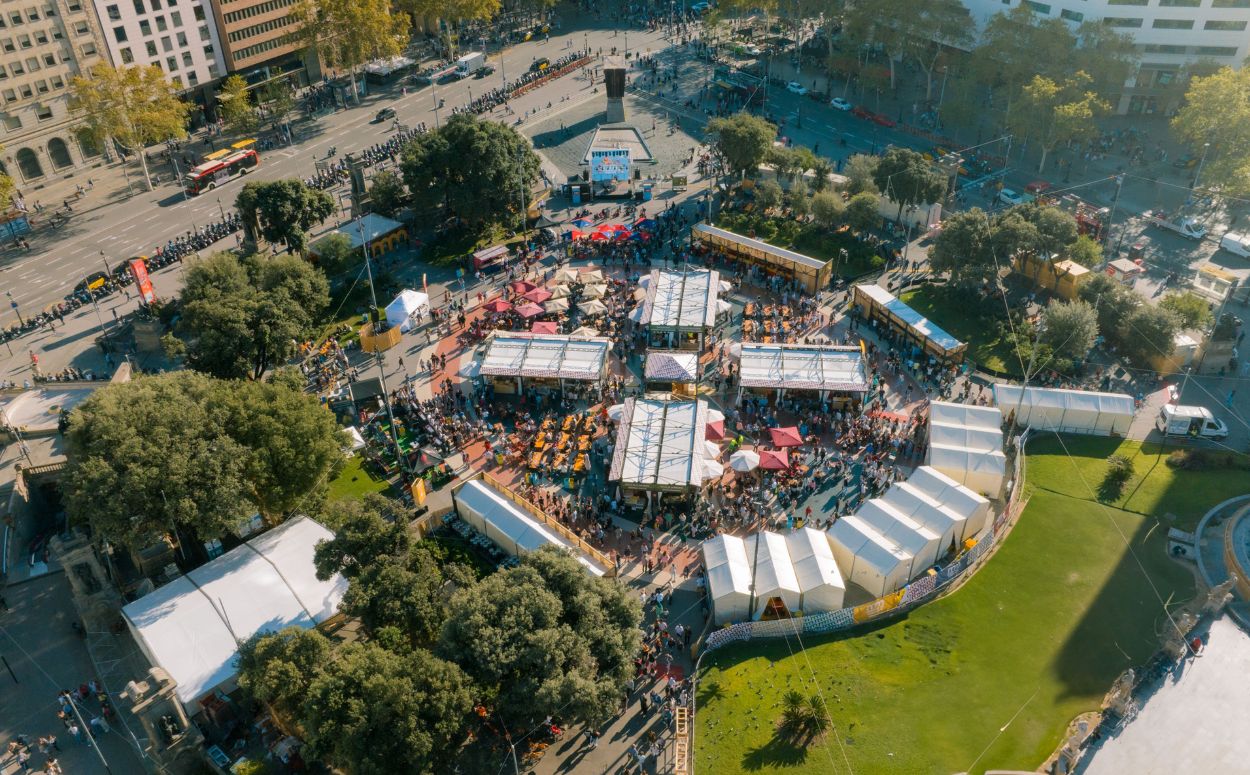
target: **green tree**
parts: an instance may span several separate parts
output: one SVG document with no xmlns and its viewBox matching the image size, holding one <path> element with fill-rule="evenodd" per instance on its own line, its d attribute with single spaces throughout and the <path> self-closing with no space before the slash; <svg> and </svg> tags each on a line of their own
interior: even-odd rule
<svg viewBox="0 0 1250 775">
<path fill-rule="evenodd" d="M 1076 241 L 1079 235 L 1076 220 L 1071 214 L 1057 207 L 1051 206 L 1040 206 L 1033 203 L 1014 209 L 1034 226 L 1038 235 L 1035 249 L 1047 256 L 1064 253 L 1070 245 Z"/>
<path fill-rule="evenodd" d="M 366 567 L 363 573 L 352 579 L 340 608 L 350 616 L 358 617 L 371 633 L 391 626 L 405 636 L 413 646 L 429 647 L 436 642 L 449 613 L 449 599 L 445 587 L 449 580 L 472 583 L 473 577 L 470 570 L 457 564 L 449 565 L 450 580 L 430 553 L 418 544 L 403 562 L 380 561 Z"/>
<path fill-rule="evenodd" d="M 1196 76 L 1191 79 L 1183 105 L 1171 121 L 1172 130 L 1180 140 L 1204 156 L 1201 181 L 1206 187 L 1223 189 L 1229 195 L 1242 196 L 1250 195 L 1250 70 L 1225 67 L 1208 76 Z"/>
<path fill-rule="evenodd" d="M 323 272 L 295 256 L 249 256 L 238 260 L 230 253 L 221 253 L 195 263 L 187 272 L 181 300 L 183 311 L 178 330 L 188 342 L 188 361 L 192 368 L 223 378 L 260 378 L 272 367 L 295 355 L 295 343 L 308 337 L 329 301 L 327 281 Z"/>
<path fill-rule="evenodd" d="M 966 286 L 978 285 L 997 276 L 997 267 L 993 241 L 994 228 L 987 214 L 979 208 L 952 213 L 943 221 L 942 228 L 929 252 L 929 263 L 934 270 L 950 273 L 952 282 Z"/>
<path fill-rule="evenodd" d="M 550 547 L 524 556 L 519 566 L 496 573 L 454 594 L 437 653 L 460 664 L 495 701 L 495 710 L 510 727 L 528 727 L 550 713 L 594 725 L 602 723 L 616 713 L 624 683 L 632 673 L 632 659 L 640 643 L 641 610 L 635 595 L 625 587 L 588 573 L 573 556 Z"/>
<path fill-rule="evenodd" d="M 303 253 L 307 247 L 307 231 L 334 213 L 334 201 L 329 193 L 308 186 L 296 179 L 246 183 L 236 198 L 235 206 L 250 237 L 261 236 L 273 243 L 282 243 L 292 251 Z"/>
<path fill-rule="evenodd" d="M 938 201 L 946 190 L 946 180 L 922 154 L 909 149 L 896 147 L 888 150 L 877 165 L 873 177 L 875 185 L 890 200 L 898 204 L 896 221 L 900 220 L 904 207 L 926 204 Z"/>
<path fill-rule="evenodd" d="M 403 207 L 407 196 L 402 177 L 397 173 L 390 171 L 382 171 L 373 176 L 372 183 L 369 189 L 369 195 L 374 212 L 390 217 Z"/>
<path fill-rule="evenodd" d="M 1110 341 L 1117 342 L 1121 333 L 1124 329 L 1124 322 L 1141 304 L 1141 297 L 1112 278 L 1097 272 L 1079 287 L 1078 293 L 1080 298 L 1090 304 L 1096 311 L 1099 332 Z"/>
<path fill-rule="evenodd" d="M 173 529 L 184 531 L 202 541 L 222 536 L 258 512 L 273 523 L 294 509 L 341 461 L 342 434 L 315 398 L 277 385 L 218 380 L 190 371 L 182 371 L 101 387 L 72 412 L 66 437 L 69 461 L 64 481 L 66 508 L 74 523 L 89 524 L 101 536 L 116 543 L 141 546 Z"/>
<path fill-rule="evenodd" d="M 81 115 L 87 133 L 100 147 L 115 142 L 129 153 L 139 155 L 148 191 L 153 189 L 144 151 L 149 144 L 185 137 L 189 106 L 179 98 L 176 87 L 166 79 L 164 72 L 157 66 L 129 66 L 116 69 L 106 63 L 92 67 L 87 76 L 76 76 L 70 80 L 70 106 Z"/>
<path fill-rule="evenodd" d="M 968 10 L 959 0 L 924 0 L 918 3 L 908 2 L 908 7 L 901 18 L 906 19 L 908 31 L 905 50 L 922 70 L 926 78 L 925 101 L 932 101 L 935 76 L 940 67 L 947 66 L 951 49 L 969 50 L 974 39 L 974 28 L 968 24 Z"/>
<path fill-rule="evenodd" d="M 291 79 L 284 77 L 277 77 L 282 74 L 278 70 L 271 78 L 259 91 L 258 98 L 266 112 L 267 118 L 276 125 L 285 124 L 287 115 L 295 108 L 295 88 Z"/>
<path fill-rule="evenodd" d="M 15 181 L 6 173 L 0 170 L 0 203 L 4 203 L 5 208 L 12 200 L 17 190 Z M 0 151 L 4 151 L 4 146 L 0 144 Z"/>
<path fill-rule="evenodd" d="M 880 198 L 877 194 L 869 191 L 864 191 L 853 196 L 847 203 L 845 216 L 847 224 L 853 229 L 859 232 L 868 232 L 877 227 L 882 221 L 879 214 Z"/>
<path fill-rule="evenodd" d="M 314 248 L 317 266 L 321 268 L 328 277 L 335 277 L 350 272 L 354 273 L 363 271 L 363 258 L 362 251 L 358 248 L 354 247 L 350 238 L 341 232 L 335 231 L 317 241 Z"/>
<path fill-rule="evenodd" d="M 1083 360 L 1092 348 L 1098 333 L 1096 312 L 1088 303 L 1078 300 L 1067 302 L 1052 300 L 1042 314 L 1042 328 L 1038 338 L 1040 342 L 1049 346 L 1054 358 L 1053 368 L 1066 372 L 1071 371 L 1072 364 Z M 1045 365 L 1038 363 L 1036 367 L 1041 368 Z"/>
<path fill-rule="evenodd" d="M 352 75 L 353 96 L 358 100 L 355 75 L 358 68 L 375 59 L 394 57 L 402 53 L 408 41 L 410 21 L 406 13 L 393 14 L 390 0 L 300 0 L 292 6 L 289 18 L 299 26 L 296 34 L 309 49 L 315 52 L 326 67 L 347 69 Z"/>
<path fill-rule="evenodd" d="M 876 170 L 882 157 L 866 154 L 854 154 L 847 159 L 842 174 L 847 178 L 846 191 L 853 196 L 862 192 L 878 193 L 880 190 L 875 182 Z"/>
<path fill-rule="evenodd" d="M 1091 269 L 1097 266 L 1102 260 L 1102 248 L 1098 241 L 1087 235 L 1079 235 L 1072 243 L 1067 246 L 1064 252 L 1065 256 L 1080 265 Z"/>
<path fill-rule="evenodd" d="M 1108 96 L 1118 94 L 1123 90 L 1126 80 L 1132 75 L 1140 56 L 1133 37 L 1099 19 L 1084 21 L 1075 31 L 1078 44 L 1068 67 L 1070 71 L 1083 71 L 1092 77 L 1092 87 L 1099 95 Z"/>
<path fill-rule="evenodd" d="M 812 190 L 815 192 L 823 192 L 830 186 L 832 177 L 834 170 L 832 163 L 827 159 L 823 157 L 815 157 L 811 170 L 813 175 L 812 184 Z"/>
<path fill-rule="evenodd" d="M 1096 118 L 1109 110 L 1109 105 L 1088 87 L 1092 80 L 1086 72 L 1079 71 L 1062 83 L 1039 75 L 1022 88 L 1019 98 L 1008 113 L 1008 125 L 1018 136 L 1026 138 L 1040 146 L 1042 151 L 1038 171 L 1043 172 L 1048 154 L 1058 145 L 1089 138 L 1097 132 Z"/>
<path fill-rule="evenodd" d="M 762 211 L 766 211 L 776 207 L 781 203 L 784 194 L 779 184 L 773 180 L 765 180 L 755 185 L 753 193 L 755 202 Z"/>
<path fill-rule="evenodd" d="M 1191 292 L 1175 292 L 1166 294 L 1160 302 L 1160 306 L 1169 311 L 1174 315 L 1183 329 L 1205 331 L 1212 321 L 1213 315 L 1209 304 L 1202 298 Z"/>
<path fill-rule="evenodd" d="M 457 752 L 463 740 L 467 718 L 472 706 L 471 684 L 461 669 L 420 649 L 402 656 L 373 643 L 353 643 L 342 646 L 311 682 L 303 706 L 302 718 L 308 744 L 314 754 L 336 767 L 356 775 L 388 775 L 399 772 L 418 774 L 450 772 Z"/>
<path fill-rule="evenodd" d="M 252 133 L 259 127 L 260 121 L 256 108 L 252 102 L 249 85 L 243 77 L 237 74 L 230 76 L 224 80 L 218 90 L 217 97 L 222 119 L 231 130 L 242 133 Z"/>
<path fill-rule="evenodd" d="M 406 525 L 411 517 L 391 499 L 377 494 L 370 494 L 362 499 L 338 499 L 325 505 L 321 521 L 335 531 L 334 538 L 316 546 L 314 562 L 318 578 L 324 581 L 337 573 L 350 580 L 357 578 L 368 568 L 373 565 L 405 562 L 412 548 L 412 541 Z"/>
<path fill-rule="evenodd" d="M 840 224 L 847 208 L 847 204 L 839 194 L 832 192 L 818 192 L 812 196 L 811 208 L 814 221 L 823 228 L 831 230 Z"/>
<path fill-rule="evenodd" d="M 1152 359 L 1157 357 L 1170 355 L 1175 347 L 1175 335 L 1180 331 L 1180 322 L 1174 313 L 1167 309 L 1149 304 L 1141 304 L 1124 318 L 1117 342 L 1117 351 L 1134 365 L 1140 368 L 1150 368 Z"/>
<path fill-rule="evenodd" d="M 1039 75 L 1053 79 L 1065 78 L 1070 72 L 1077 40 L 1065 22 L 1057 17 L 1044 19 L 1022 3 L 1006 11 L 993 15 L 986 24 L 971 58 L 971 73 L 980 84 L 1006 96 L 1005 106 L 1008 114 L 1021 88 L 1035 76 Z"/>
<path fill-rule="evenodd" d="M 990 245 L 992 249 L 991 259 L 1003 267 L 1010 265 L 1011 259 L 1020 251 L 1036 252 L 1042 240 L 1037 226 L 1022 213 L 1012 209 L 997 215 L 993 220 L 991 226 Z"/>
<path fill-rule="evenodd" d="M 259 632 L 239 646 L 237 661 L 238 684 L 256 700 L 268 704 L 286 718 L 297 717 L 303 700 L 314 677 L 330 658 L 330 641 L 317 630 L 291 626 L 276 632 Z"/>
<path fill-rule="evenodd" d="M 763 162 L 772 146 L 777 130 L 776 126 L 762 118 L 743 112 L 731 116 L 714 118 L 707 124 L 707 136 L 715 154 L 721 159 L 723 166 L 736 176 L 742 176 L 755 171 L 759 164 Z"/>
<path fill-rule="evenodd" d="M 540 162 L 527 140 L 510 127 L 463 113 L 454 116 L 437 131 L 419 135 L 405 147 L 401 165 L 404 180 L 417 207 L 432 207 L 441 204 L 476 230 L 492 224 L 519 220 L 524 214 L 521 201 L 527 202 L 531 189 L 538 177 Z"/>
<path fill-rule="evenodd" d="M 785 204 L 794 218 L 803 220 L 811 213 L 811 194 L 805 182 L 800 179 L 794 181 L 785 194 Z"/>
</svg>

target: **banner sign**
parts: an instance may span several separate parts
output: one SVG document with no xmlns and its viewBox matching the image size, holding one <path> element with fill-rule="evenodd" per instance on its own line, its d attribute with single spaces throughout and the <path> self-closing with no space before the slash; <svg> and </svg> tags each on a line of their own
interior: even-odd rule
<svg viewBox="0 0 1250 775">
<path fill-rule="evenodd" d="M 630 152 L 628 148 L 622 149 L 610 149 L 592 150 L 590 155 L 591 181 L 606 181 L 610 180 L 621 181 L 628 180 L 630 172 Z"/>
<path fill-rule="evenodd" d="M 140 296 L 145 304 L 152 304 L 156 298 L 154 292 L 146 266 L 146 262 L 140 258 L 135 258 L 128 262 L 130 271 L 133 277 Z"/>
</svg>

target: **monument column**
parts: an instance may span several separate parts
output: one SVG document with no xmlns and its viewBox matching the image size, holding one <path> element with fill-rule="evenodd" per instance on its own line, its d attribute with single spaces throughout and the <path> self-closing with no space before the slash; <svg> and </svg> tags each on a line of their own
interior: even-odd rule
<svg viewBox="0 0 1250 775">
<path fill-rule="evenodd" d="M 605 88 L 607 97 L 606 112 L 606 123 L 611 124 L 623 123 L 626 121 L 623 103 L 627 68 L 627 61 L 619 56 L 609 56 L 604 59 L 603 69 L 605 78 Z"/>
</svg>

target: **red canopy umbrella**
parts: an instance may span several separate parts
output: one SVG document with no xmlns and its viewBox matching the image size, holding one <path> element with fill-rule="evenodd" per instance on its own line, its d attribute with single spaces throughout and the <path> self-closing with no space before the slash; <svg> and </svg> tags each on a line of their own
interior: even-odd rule
<svg viewBox="0 0 1250 775">
<path fill-rule="evenodd" d="M 591 241 L 605 241 L 609 239 L 608 234 L 600 231 L 595 231 L 590 236 Z"/>
<path fill-rule="evenodd" d="M 618 233 L 627 233 L 631 230 L 622 224 L 609 224 L 605 223 L 597 227 L 596 231 L 603 233 L 615 234 Z"/>
<path fill-rule="evenodd" d="M 724 420 L 707 423 L 705 433 L 705 438 L 710 441 L 718 441 L 722 440 L 726 437 L 724 426 Z"/>
<path fill-rule="evenodd" d="M 537 285 L 528 281 L 522 280 L 511 282 L 510 287 L 514 293 L 521 295 L 528 293 L 538 287 Z"/>
<path fill-rule="evenodd" d="M 530 302 L 515 308 L 515 311 L 524 318 L 528 318 L 543 314 L 545 310 L 537 304 Z"/>
<path fill-rule="evenodd" d="M 550 299 L 553 295 L 551 291 L 544 288 L 534 288 L 522 296 L 525 300 L 535 303 L 542 303 Z"/>
<path fill-rule="evenodd" d="M 588 235 L 588 233 L 583 231 L 577 230 L 575 229 L 570 232 L 571 239 L 576 240 L 585 239 Z"/>
<path fill-rule="evenodd" d="M 788 452 L 784 449 L 777 450 L 763 450 L 759 451 L 760 462 L 759 467 L 763 469 L 774 470 L 783 470 L 789 467 L 788 456 Z"/>
<path fill-rule="evenodd" d="M 773 444 L 778 447 L 795 447 L 803 445 L 803 440 L 797 427 L 784 427 L 780 428 L 771 428 L 770 433 L 771 439 Z"/>
<path fill-rule="evenodd" d="M 550 321 L 537 321 L 532 324 L 531 330 L 533 333 L 546 334 L 558 334 L 558 328 L 557 323 Z"/>
<path fill-rule="evenodd" d="M 505 312 L 513 308 L 512 304 L 502 299 L 496 299 L 483 306 L 488 312 L 497 313 Z"/>
</svg>

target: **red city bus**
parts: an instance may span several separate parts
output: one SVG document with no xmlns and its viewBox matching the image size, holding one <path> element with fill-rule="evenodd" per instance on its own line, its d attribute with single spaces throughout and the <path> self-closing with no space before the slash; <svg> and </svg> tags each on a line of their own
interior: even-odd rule
<svg viewBox="0 0 1250 775">
<path fill-rule="evenodd" d="M 191 169 L 185 177 L 185 189 L 188 194 L 198 194 L 227 182 L 235 176 L 246 174 L 259 165 L 259 156 L 256 151 L 250 148 L 240 150 L 222 151 L 210 155 L 205 162 Z"/>
</svg>

